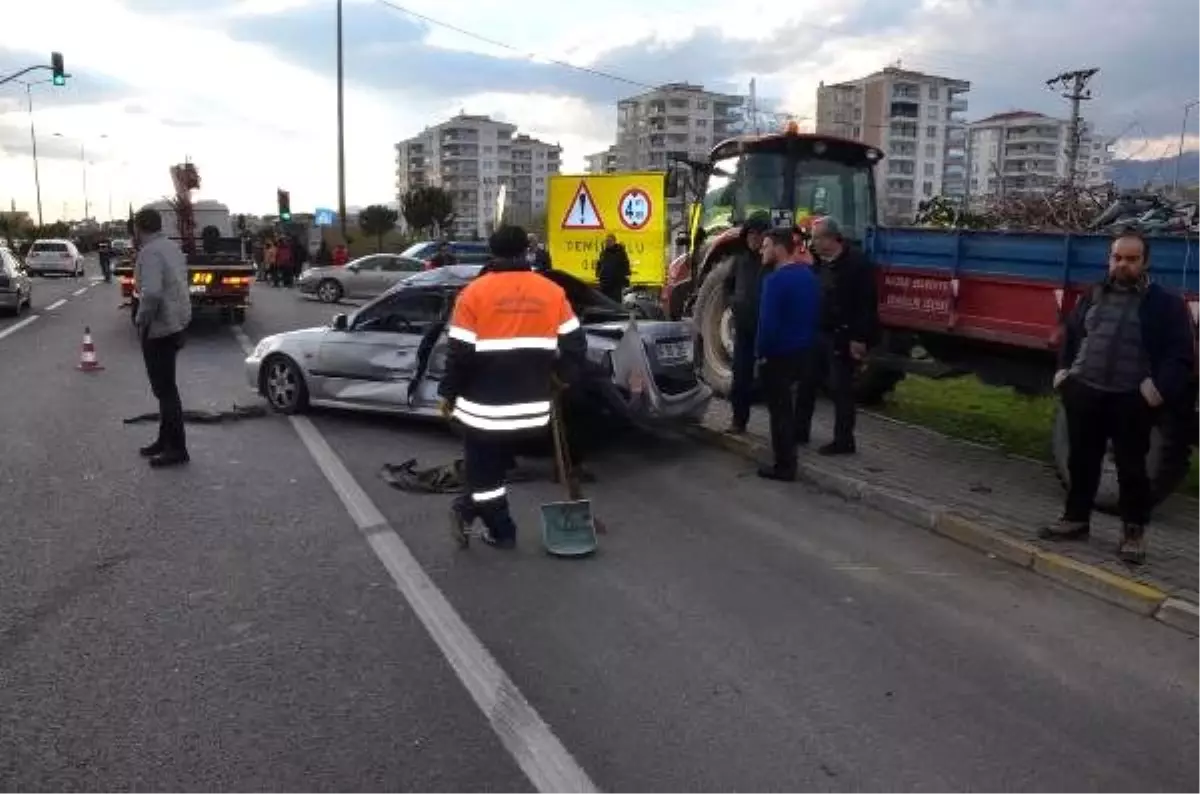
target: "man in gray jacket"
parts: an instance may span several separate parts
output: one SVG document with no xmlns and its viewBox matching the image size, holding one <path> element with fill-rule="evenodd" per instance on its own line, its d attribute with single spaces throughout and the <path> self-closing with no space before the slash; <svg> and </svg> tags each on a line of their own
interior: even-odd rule
<svg viewBox="0 0 1200 794">
<path fill-rule="evenodd" d="M 135 285 L 139 295 L 136 323 L 141 339 L 146 370 L 153 394 L 159 401 L 160 426 L 157 440 L 139 451 L 156 468 L 178 465 L 188 462 L 182 404 L 176 381 L 176 363 L 178 351 L 183 346 L 183 333 L 192 318 L 186 258 L 179 246 L 162 232 L 162 216 L 155 210 L 147 208 L 136 214 L 134 223 L 139 242 L 139 249 L 135 265 Z"/>
</svg>

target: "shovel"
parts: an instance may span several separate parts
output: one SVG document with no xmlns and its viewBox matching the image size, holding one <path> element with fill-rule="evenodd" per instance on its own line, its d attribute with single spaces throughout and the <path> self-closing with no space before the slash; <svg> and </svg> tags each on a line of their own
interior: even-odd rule
<svg viewBox="0 0 1200 794">
<path fill-rule="evenodd" d="M 572 470 L 565 427 L 560 407 L 560 398 L 556 396 L 552 405 L 551 422 L 556 469 L 559 480 L 567 485 L 567 501 L 547 503 L 541 506 L 543 546 L 550 555 L 564 557 L 578 557 L 592 554 L 597 549 L 597 530 L 603 532 L 602 526 L 593 516 L 590 501 L 584 498 L 578 478 Z"/>
</svg>

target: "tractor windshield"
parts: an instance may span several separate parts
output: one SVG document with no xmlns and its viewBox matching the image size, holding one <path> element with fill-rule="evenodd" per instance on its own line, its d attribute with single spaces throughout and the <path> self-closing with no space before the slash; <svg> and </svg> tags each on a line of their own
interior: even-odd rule
<svg viewBox="0 0 1200 794">
<path fill-rule="evenodd" d="M 777 223 L 788 214 L 798 223 L 813 215 L 829 215 L 838 219 L 849 236 L 861 241 L 867 227 L 874 223 L 871 166 L 866 163 L 859 165 L 813 154 L 800 155 L 777 151 L 748 151 L 714 160 L 714 169 L 707 181 L 699 222 L 706 233 L 711 233 L 741 222 L 753 213 L 761 211 L 771 214 Z M 789 180 L 793 191 L 792 201 L 788 198 Z"/>
</svg>

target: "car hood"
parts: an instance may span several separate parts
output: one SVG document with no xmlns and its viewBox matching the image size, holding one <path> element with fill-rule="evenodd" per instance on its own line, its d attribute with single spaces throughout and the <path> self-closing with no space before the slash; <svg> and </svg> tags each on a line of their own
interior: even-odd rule
<svg viewBox="0 0 1200 794">
<path fill-rule="evenodd" d="M 254 351 L 254 356 L 260 358 L 274 351 L 282 351 L 294 356 L 303 356 L 307 354 L 315 354 L 324 336 L 332 330 L 328 326 L 310 328 L 294 330 L 268 336 L 261 339 Z"/>
<path fill-rule="evenodd" d="M 327 266 L 307 267 L 301 275 L 301 279 L 309 280 L 329 276 L 334 276 L 345 271 L 345 267 Z"/>
</svg>

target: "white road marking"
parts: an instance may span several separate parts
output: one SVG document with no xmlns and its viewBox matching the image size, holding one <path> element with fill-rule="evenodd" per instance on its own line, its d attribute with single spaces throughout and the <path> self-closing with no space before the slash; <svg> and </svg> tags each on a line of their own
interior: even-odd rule
<svg viewBox="0 0 1200 794">
<path fill-rule="evenodd" d="M 86 286 L 77 290 L 72 293 L 73 296 L 79 296 L 86 292 L 90 288 Z"/>
<path fill-rule="evenodd" d="M 10 335 L 34 322 L 40 316 L 35 314 L 28 317 L 1 330 L 0 331 L 0 340 Z"/>
<path fill-rule="evenodd" d="M 46 307 L 46 311 L 52 311 L 64 305 L 68 301 L 65 299 L 60 299 Z"/>
<path fill-rule="evenodd" d="M 539 792 L 595 792 L 598 788 L 515 685 L 421 567 L 414 556 L 311 421 L 304 417 L 290 416 L 291 425 L 375 553 L 486 718 L 507 751 Z M 239 327 L 231 331 L 248 356 L 255 345 Z"/>
</svg>

